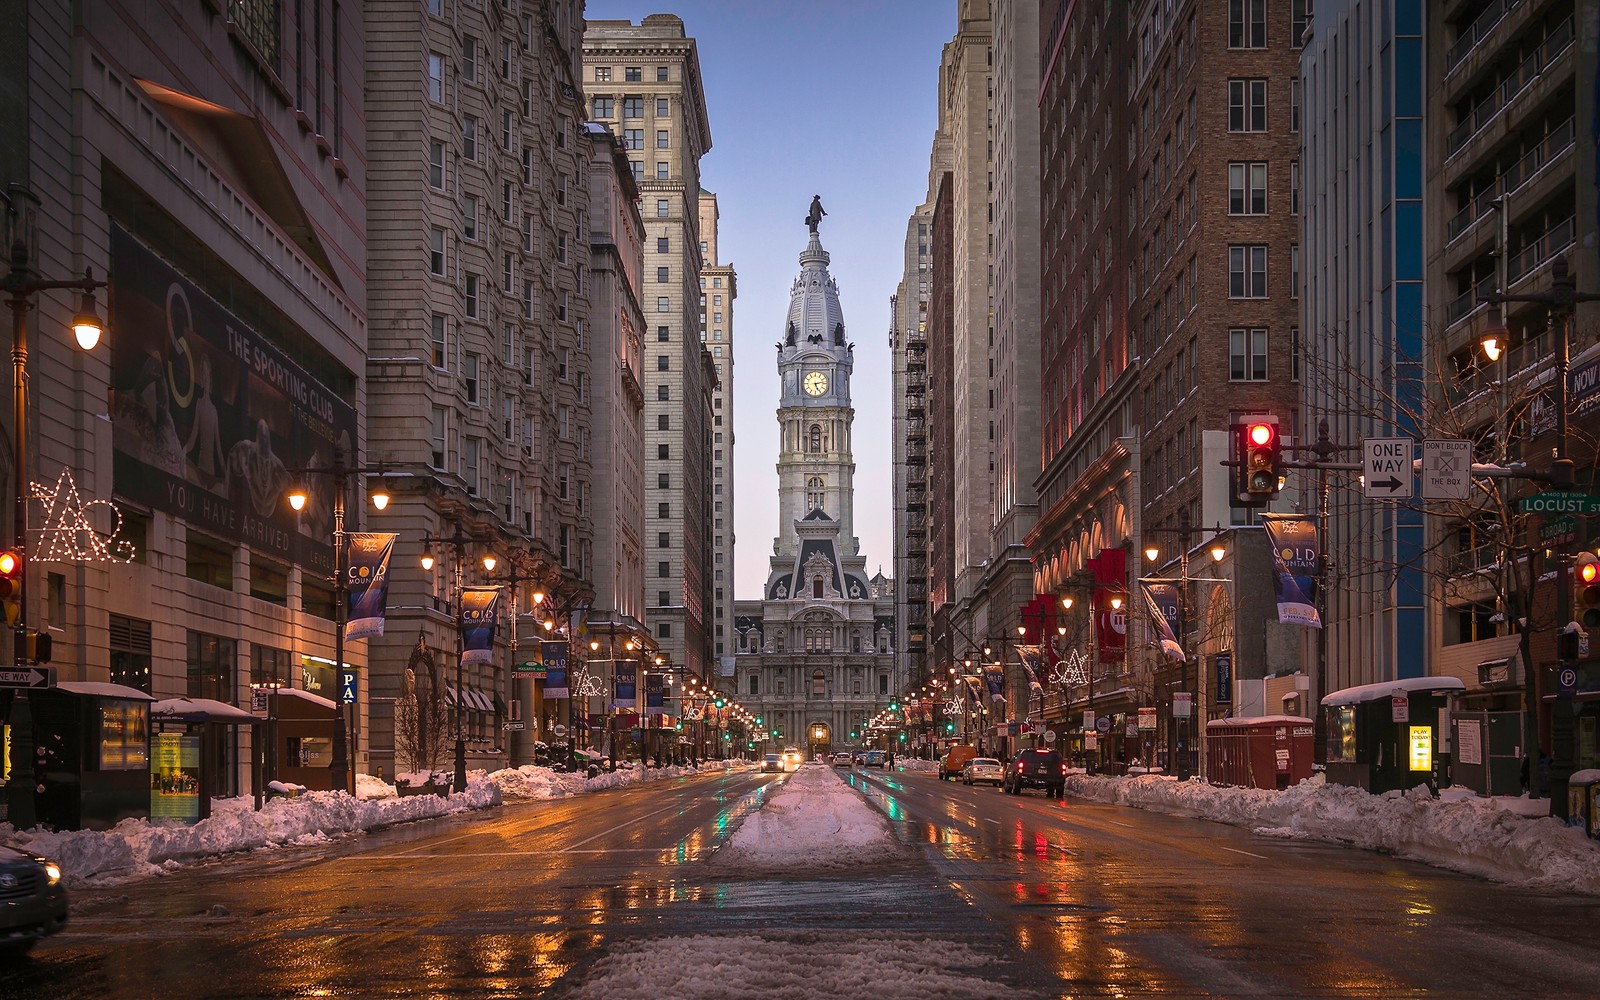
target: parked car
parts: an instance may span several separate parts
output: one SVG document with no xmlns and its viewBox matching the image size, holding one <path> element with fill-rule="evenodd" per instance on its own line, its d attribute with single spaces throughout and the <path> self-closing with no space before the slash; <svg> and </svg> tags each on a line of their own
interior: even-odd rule
<svg viewBox="0 0 1600 1000">
<path fill-rule="evenodd" d="M 1026 749 L 1018 752 L 1004 770 L 1001 789 L 1011 794 L 1021 794 L 1022 790 L 1029 787 L 1043 788 L 1056 799 L 1064 797 L 1066 765 L 1059 751 L 1042 749 Z"/>
<path fill-rule="evenodd" d="M 782 773 L 784 770 L 783 760 L 779 754 L 769 753 L 764 756 L 761 769 L 763 773 L 770 772 Z"/>
<path fill-rule="evenodd" d="M 852 766 L 852 755 L 847 752 L 838 752 L 833 755 L 832 760 L 833 766 L 848 768 Z"/>
<path fill-rule="evenodd" d="M 964 745 L 957 745 L 951 747 L 940 761 L 939 772 L 939 780 L 950 780 L 960 775 L 966 763 L 978 755 L 973 747 Z"/>
<path fill-rule="evenodd" d="M 0 844 L 0 954 L 19 956 L 27 953 L 40 938 L 59 932 L 67 923 L 68 905 L 60 867 L 44 857 Z"/>
<path fill-rule="evenodd" d="M 980 783 L 991 783 L 997 786 L 1003 785 L 1003 767 L 998 759 L 974 757 L 966 763 L 962 771 L 962 782 L 968 786 Z"/>
<path fill-rule="evenodd" d="M 882 769 L 886 767 L 886 754 L 882 751 L 870 751 L 865 754 L 862 762 L 864 766 Z"/>
</svg>

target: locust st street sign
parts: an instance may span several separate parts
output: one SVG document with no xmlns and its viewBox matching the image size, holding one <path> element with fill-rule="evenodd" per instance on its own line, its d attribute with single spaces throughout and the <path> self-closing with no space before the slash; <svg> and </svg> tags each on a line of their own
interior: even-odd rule
<svg viewBox="0 0 1600 1000">
<path fill-rule="evenodd" d="M 1364 495 L 1369 498 L 1396 499 L 1411 498 L 1414 494 L 1413 457 L 1414 440 L 1408 437 L 1368 438 L 1362 441 Z"/>
<path fill-rule="evenodd" d="M 32 667 L 0 669 L 0 688 L 16 689 L 21 688 L 27 689 L 46 688 L 53 686 L 53 672 L 50 668 Z"/>
<path fill-rule="evenodd" d="M 1522 513 L 1591 515 L 1600 513 L 1600 497 L 1577 492 L 1563 491 L 1549 491 L 1520 499 L 1518 506 Z"/>
</svg>

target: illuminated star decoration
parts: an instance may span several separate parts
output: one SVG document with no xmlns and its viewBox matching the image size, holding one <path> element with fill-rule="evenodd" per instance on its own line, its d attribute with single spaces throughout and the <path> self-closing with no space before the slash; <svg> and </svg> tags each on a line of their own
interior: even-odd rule
<svg viewBox="0 0 1600 1000">
<path fill-rule="evenodd" d="M 35 558 L 41 561 L 75 563 L 98 562 L 132 562 L 136 549 L 130 541 L 117 538 L 124 522 L 120 510 L 108 500 L 96 499 L 83 503 L 70 470 L 64 466 L 54 487 L 36 481 L 31 483 L 32 497 L 43 504 L 45 513 L 43 524 L 39 531 L 39 545 Z M 91 523 L 90 512 L 96 506 L 104 506 L 111 514 L 111 530 L 105 536 L 96 531 Z"/>
<path fill-rule="evenodd" d="M 961 714 L 963 706 L 959 700 L 952 699 L 945 702 L 943 708 L 946 716 L 953 716 Z"/>
<path fill-rule="evenodd" d="M 603 697 L 605 693 L 598 677 L 590 674 L 586 668 L 580 668 L 574 679 L 577 696 L 583 698 Z"/>
<path fill-rule="evenodd" d="M 1050 679 L 1051 684 L 1067 686 L 1082 684 L 1087 681 L 1087 659 L 1079 649 L 1072 649 L 1066 656 L 1058 660 L 1053 667 Z"/>
</svg>

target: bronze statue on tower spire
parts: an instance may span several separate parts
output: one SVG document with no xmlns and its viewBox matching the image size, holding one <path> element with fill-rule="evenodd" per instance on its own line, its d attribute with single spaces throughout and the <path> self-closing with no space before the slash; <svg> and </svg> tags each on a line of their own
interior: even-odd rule
<svg viewBox="0 0 1600 1000">
<path fill-rule="evenodd" d="M 820 221 L 827 213 L 823 208 L 819 195 L 814 195 L 805 221 L 810 231 L 813 235 L 817 234 Z"/>
</svg>

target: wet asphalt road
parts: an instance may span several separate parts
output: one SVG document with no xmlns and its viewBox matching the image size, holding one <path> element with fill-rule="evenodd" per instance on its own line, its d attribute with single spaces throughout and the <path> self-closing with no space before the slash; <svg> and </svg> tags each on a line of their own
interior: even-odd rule
<svg viewBox="0 0 1600 1000">
<path fill-rule="evenodd" d="M 607 950 L 658 937 L 762 933 L 819 943 L 893 929 L 938 942 L 964 942 L 1001 960 L 987 969 L 997 996 L 1141 997 L 1600 997 L 1600 900 L 1523 891 L 1367 852 L 1262 838 L 1235 828 L 1111 806 L 1005 795 L 924 775 L 872 771 L 848 776 L 891 820 L 910 851 L 904 864 L 864 871 L 766 878 L 730 871 L 710 855 L 781 778 L 748 772 L 668 780 L 399 828 L 333 845 L 218 862 L 151 881 L 74 893 L 72 926 L 23 962 L 0 969 L 0 998 L 559 997 L 582 987 L 587 970 Z"/>
</svg>

